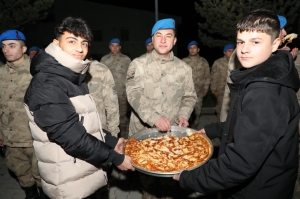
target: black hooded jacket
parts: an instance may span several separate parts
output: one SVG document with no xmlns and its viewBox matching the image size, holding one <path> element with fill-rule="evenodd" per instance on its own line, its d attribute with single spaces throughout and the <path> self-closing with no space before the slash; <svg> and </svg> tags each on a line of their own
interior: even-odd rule
<svg viewBox="0 0 300 199">
<path fill-rule="evenodd" d="M 180 180 L 181 187 L 194 190 L 204 194 L 223 190 L 224 198 L 271 199 L 291 199 L 297 175 L 298 161 L 298 139 L 299 105 L 296 97 L 296 93 L 299 88 L 299 77 L 292 58 L 289 52 L 283 51 L 278 51 L 263 63 L 249 69 L 241 69 L 232 71 L 230 78 L 233 80 L 233 84 L 229 85 L 231 96 L 231 104 L 226 122 L 205 126 L 205 131 L 210 138 L 221 137 L 221 142 L 218 158 L 193 171 L 185 171 L 181 173 Z"/>
<path fill-rule="evenodd" d="M 124 155 L 116 153 L 114 149 L 118 139 L 112 136 L 109 132 L 105 131 L 105 143 L 99 140 L 93 136 L 87 133 L 85 127 L 82 125 L 84 118 L 80 119 L 75 109 L 70 100 L 70 98 L 82 95 L 85 95 L 89 93 L 88 88 L 84 80 L 85 74 L 76 73 L 69 68 L 62 65 L 53 57 L 44 51 L 43 50 L 39 50 L 31 62 L 30 71 L 33 77 L 24 97 L 24 103 L 28 106 L 30 111 L 33 112 L 35 122 L 42 130 L 47 132 L 47 135 L 50 141 L 55 142 L 63 148 L 66 153 L 76 158 L 79 158 L 97 167 L 105 166 L 108 162 L 112 162 L 118 166 L 124 161 Z"/>
</svg>

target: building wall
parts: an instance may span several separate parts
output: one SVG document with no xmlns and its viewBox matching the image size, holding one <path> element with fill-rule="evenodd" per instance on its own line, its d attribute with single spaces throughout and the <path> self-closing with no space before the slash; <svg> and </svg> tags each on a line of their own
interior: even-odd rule
<svg viewBox="0 0 300 199">
<path fill-rule="evenodd" d="M 108 43 L 113 38 L 118 37 L 121 41 L 121 51 L 132 59 L 137 57 L 146 52 L 144 44 L 146 39 L 151 36 L 151 30 L 155 22 L 155 12 L 146 11 L 103 4 L 77 0 L 57 0 L 54 4 L 54 22 L 41 23 L 37 24 L 32 28 L 28 29 L 24 32 L 28 39 L 28 48 L 31 45 L 38 45 L 44 48 L 54 39 L 54 30 L 55 24 L 59 23 L 61 20 L 68 16 L 79 17 L 87 21 L 87 22 L 93 31 L 95 36 L 95 41 L 92 43 L 91 54 L 93 58 L 99 60 L 104 55 L 109 53 Z M 159 13 L 159 19 L 166 18 L 175 18 L 177 28 L 181 23 L 181 18 L 176 16 Z M 175 54 L 177 53 L 176 45 L 173 50 Z M 122 35 L 125 36 L 123 39 Z"/>
</svg>

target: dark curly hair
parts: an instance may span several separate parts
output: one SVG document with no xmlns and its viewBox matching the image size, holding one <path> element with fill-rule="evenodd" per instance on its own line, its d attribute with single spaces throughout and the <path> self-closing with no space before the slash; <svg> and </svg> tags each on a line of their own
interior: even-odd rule
<svg viewBox="0 0 300 199">
<path fill-rule="evenodd" d="M 68 32 L 73 34 L 77 37 L 81 37 L 87 39 L 90 46 L 93 39 L 93 35 L 91 30 L 85 21 L 82 19 L 81 18 L 67 17 L 59 24 L 55 27 L 55 31 L 54 29 L 56 39 L 58 39 L 65 33 L 63 32 Z"/>
</svg>

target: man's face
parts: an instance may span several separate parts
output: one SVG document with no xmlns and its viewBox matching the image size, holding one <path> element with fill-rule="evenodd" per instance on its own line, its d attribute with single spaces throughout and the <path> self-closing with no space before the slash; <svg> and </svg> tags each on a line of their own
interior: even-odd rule
<svg viewBox="0 0 300 199">
<path fill-rule="evenodd" d="M 237 56 L 240 62 L 244 68 L 251 68 L 257 65 L 262 63 L 268 59 L 271 56 L 272 52 L 276 51 L 280 43 L 280 39 L 278 38 L 273 41 L 275 42 L 272 42 L 271 36 L 265 33 L 263 33 L 255 31 L 251 31 L 247 32 L 245 31 L 241 33 L 239 31 L 237 34 L 237 44 L 236 48 Z"/>
<path fill-rule="evenodd" d="M 24 61 L 24 53 L 25 53 L 27 49 L 25 45 L 24 47 L 21 42 L 17 40 L 6 40 L 2 41 L 2 51 L 7 61 L 15 65 L 20 63 Z"/>
<path fill-rule="evenodd" d="M 116 43 L 113 43 L 109 46 L 111 53 L 116 54 L 120 52 L 121 48 L 120 44 Z"/>
<path fill-rule="evenodd" d="M 228 59 L 230 58 L 234 50 L 235 49 L 228 49 L 228 50 L 224 52 L 225 57 Z"/>
<path fill-rule="evenodd" d="M 279 34 L 280 42 L 280 46 L 282 44 L 282 40 L 287 34 L 287 33 L 284 28 L 282 29 L 281 29 Z"/>
<path fill-rule="evenodd" d="M 194 56 L 198 54 L 200 50 L 200 49 L 197 45 L 194 45 L 190 46 L 189 50 L 189 54 L 192 56 Z"/>
<path fill-rule="evenodd" d="M 148 53 L 152 52 L 152 51 L 154 48 L 153 43 L 151 42 L 147 44 L 146 47 Z"/>
<path fill-rule="evenodd" d="M 36 50 L 32 50 L 29 52 L 29 56 L 31 60 L 33 57 L 37 52 Z"/>
<path fill-rule="evenodd" d="M 154 48 L 159 55 L 164 58 L 169 58 L 170 54 L 170 52 L 175 44 L 176 44 L 177 38 L 175 37 L 175 33 L 173 29 L 165 29 L 161 30 L 156 31 L 152 37 L 152 41 Z"/>
<path fill-rule="evenodd" d="M 54 43 L 60 47 L 63 51 L 70 55 L 74 58 L 78 60 L 84 60 L 88 52 L 89 45 L 88 44 L 88 40 L 84 38 L 80 37 L 77 37 L 71 33 L 67 32 L 63 32 L 65 33 L 58 39 L 54 39 L 53 42 Z"/>
</svg>

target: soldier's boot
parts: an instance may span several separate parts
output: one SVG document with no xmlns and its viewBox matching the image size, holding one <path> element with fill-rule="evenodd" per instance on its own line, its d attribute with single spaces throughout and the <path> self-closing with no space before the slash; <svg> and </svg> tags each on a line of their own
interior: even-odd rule
<svg viewBox="0 0 300 199">
<path fill-rule="evenodd" d="M 50 199 L 43 191 L 42 187 L 38 187 L 39 193 L 39 197 L 40 195 L 39 199 Z"/>
<path fill-rule="evenodd" d="M 25 192 L 26 198 L 24 199 L 39 199 L 39 195 L 38 190 L 36 184 L 35 184 L 30 187 L 22 187 Z"/>
</svg>

